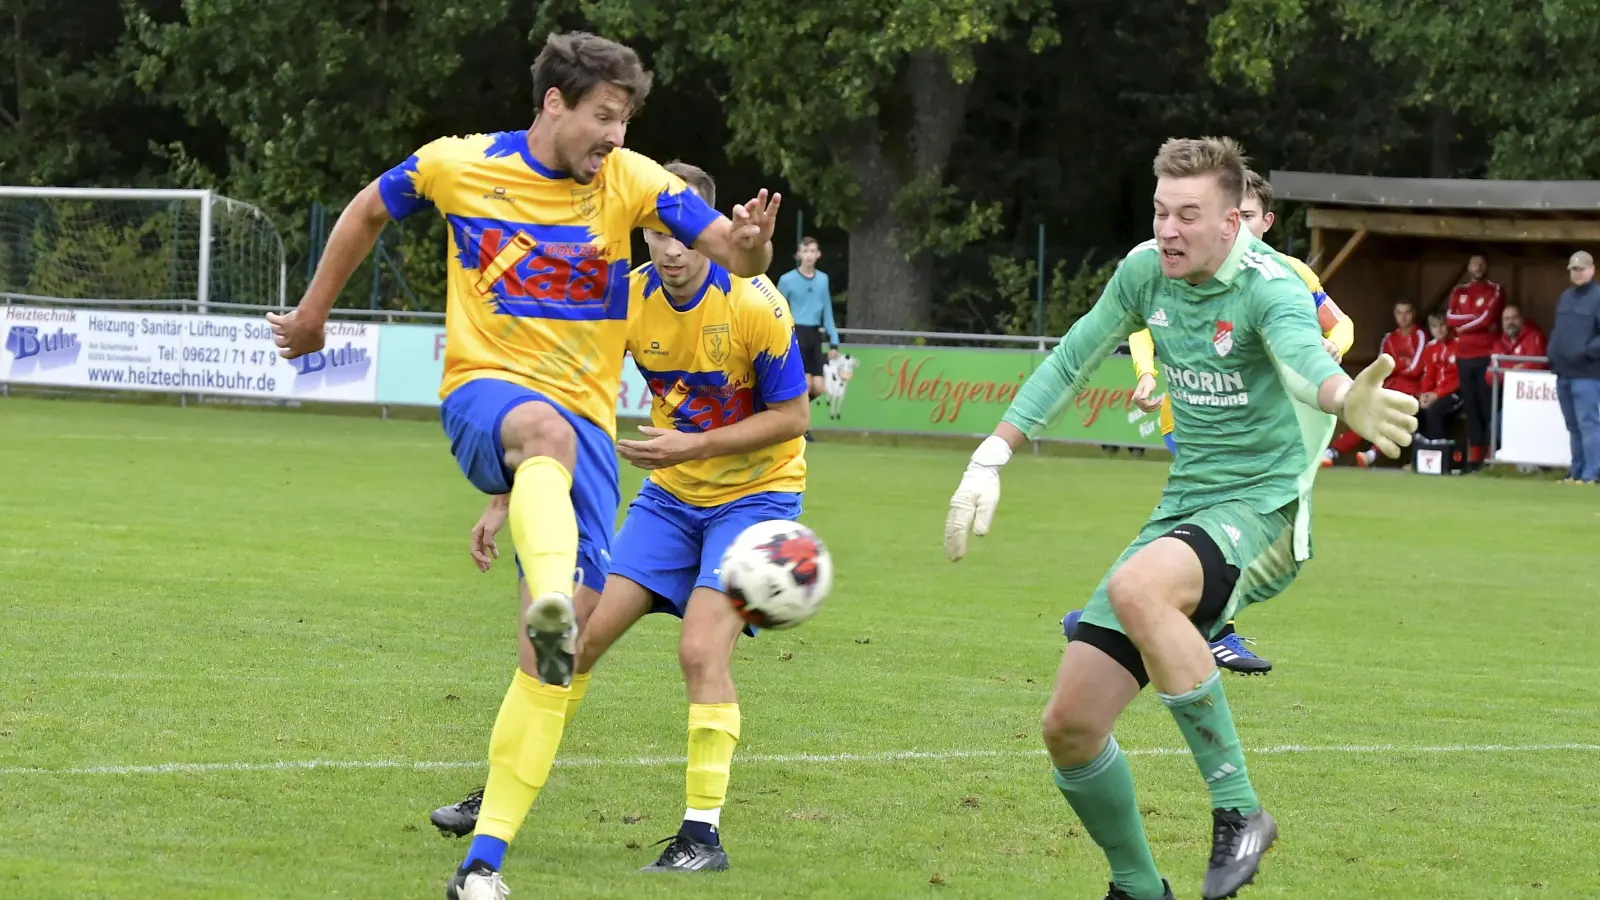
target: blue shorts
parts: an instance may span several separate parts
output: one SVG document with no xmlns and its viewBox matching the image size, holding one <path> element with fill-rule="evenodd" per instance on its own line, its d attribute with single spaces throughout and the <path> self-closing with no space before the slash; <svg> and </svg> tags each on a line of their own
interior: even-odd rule
<svg viewBox="0 0 1600 900">
<path fill-rule="evenodd" d="M 797 520 L 802 510 L 802 494 L 787 492 L 761 492 L 714 507 L 696 507 L 677 498 L 649 480 L 631 504 L 616 538 L 617 549 L 610 571 L 640 584 L 656 596 L 651 610 L 682 617 L 692 591 L 699 586 L 721 591 L 720 563 L 727 548 L 747 527 L 766 520 Z"/>
<path fill-rule="evenodd" d="M 501 424 L 508 413 L 520 404 L 536 401 L 548 402 L 571 424 L 576 434 L 577 452 L 571 495 L 579 531 L 578 564 L 582 584 L 600 592 L 610 567 L 610 544 L 620 500 L 618 463 L 613 440 L 602 427 L 566 409 L 539 392 L 511 382 L 490 378 L 481 378 L 465 383 L 448 394 L 441 407 L 441 421 L 459 466 L 473 486 L 489 495 L 509 494 L 514 472 L 504 464 L 505 450 L 501 440 Z"/>
</svg>

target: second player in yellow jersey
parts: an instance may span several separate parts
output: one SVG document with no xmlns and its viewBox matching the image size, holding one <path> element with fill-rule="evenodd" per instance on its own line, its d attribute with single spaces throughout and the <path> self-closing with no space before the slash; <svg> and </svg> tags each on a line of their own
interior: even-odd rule
<svg viewBox="0 0 1600 900">
<path fill-rule="evenodd" d="M 742 421 L 758 412 L 808 393 L 793 326 L 785 299 L 766 278 L 738 279 L 714 263 L 706 262 L 704 281 L 687 300 L 677 301 L 664 283 L 660 264 L 643 269 L 636 288 L 636 311 L 630 326 L 628 349 L 652 395 L 651 419 L 655 427 L 710 437 L 703 456 L 651 472 L 650 481 L 681 501 L 699 507 L 716 506 L 761 492 L 799 493 L 805 486 L 804 440 L 799 436 L 748 452 L 720 452 L 729 448 L 717 445 L 717 430 Z"/>
</svg>

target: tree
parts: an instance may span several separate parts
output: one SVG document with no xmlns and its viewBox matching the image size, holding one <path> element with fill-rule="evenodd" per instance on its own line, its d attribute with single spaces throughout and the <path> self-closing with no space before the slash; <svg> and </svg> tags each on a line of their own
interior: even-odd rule
<svg viewBox="0 0 1600 900">
<path fill-rule="evenodd" d="M 656 67 L 666 80 L 696 61 L 710 62 L 723 74 L 721 98 L 731 131 L 730 155 L 752 155 L 803 192 L 823 220 L 850 228 L 849 323 L 856 328 L 925 328 L 932 320 L 935 256 L 985 235 L 995 226 L 995 210 L 962 201 L 947 181 L 952 150 L 963 127 L 980 45 L 1020 29 L 1036 50 L 1055 40 L 1045 0 L 926 0 L 832 3 L 821 0 L 664 0 L 644 5 L 630 0 L 582 0 L 581 9 L 600 31 L 620 37 L 643 37 L 657 44 Z"/>
<path fill-rule="evenodd" d="M 163 163 L 150 149 L 147 134 L 162 131 L 175 136 L 184 133 L 181 119 L 144 96 L 128 78 L 122 40 L 124 31 L 119 0 L 8 0 L 0 17 L 0 182 L 69 185 L 84 183 L 147 184 Z M 149 0 L 159 13 L 178 0 Z"/>
<path fill-rule="evenodd" d="M 1228 9 L 1213 23 L 1212 36 L 1219 71 L 1241 74 L 1259 87 L 1270 85 L 1280 69 L 1270 61 L 1290 61 L 1304 49 L 1318 22 L 1331 23 L 1336 34 L 1367 44 L 1376 59 L 1404 79 L 1405 98 L 1411 107 L 1428 110 L 1447 135 L 1449 122 L 1440 109 L 1488 126 L 1492 151 L 1487 172 L 1494 177 L 1549 179 L 1600 177 L 1600 61 L 1595 55 L 1600 26 L 1593 4 L 1571 0 L 1459 0 L 1449 3 L 1416 4 L 1395 0 L 1232 0 Z"/>
<path fill-rule="evenodd" d="M 182 17 L 160 22 L 139 6 L 130 7 L 128 22 L 141 57 L 137 72 L 139 83 L 183 111 L 193 123 L 217 122 L 229 138 L 222 154 L 187 145 L 176 152 L 228 180 L 231 188 L 275 208 L 304 207 L 312 200 L 351 194 L 354 187 L 404 158 L 396 148 L 415 146 L 418 127 L 434 110 L 450 108 L 453 99 L 446 91 L 463 61 L 461 49 L 506 21 L 508 0 L 243 0 L 185 0 Z"/>
<path fill-rule="evenodd" d="M 964 201 L 1000 208 L 998 233 L 960 255 L 938 260 L 939 283 L 952 301 L 940 307 L 940 327 L 987 331 L 1033 321 L 1030 281 L 1025 316 L 1016 314 L 1009 263 L 1034 257 L 1039 225 L 1045 225 L 1047 270 L 1064 260 L 1068 271 L 1082 262 L 1113 261 L 1150 234 L 1149 197 L 1155 183 L 1150 164 L 1159 144 L 1168 137 L 1225 134 L 1241 139 L 1257 168 L 1402 174 L 1427 152 L 1420 135 L 1419 116 L 1398 108 L 1408 88 L 1372 60 L 1364 43 L 1313 32 L 1265 92 L 1236 78 L 1212 78 L 1207 31 L 1229 0 L 1123 0 L 1114 4 L 1059 1 L 1055 10 L 1062 40 L 1037 54 L 1015 37 L 983 46 L 965 126 L 954 150 L 951 183 Z M 1292 234 L 1293 215 L 1271 233 L 1276 241 Z M 1066 319 L 1046 315 L 1046 334 L 1073 317 L 1070 302 Z"/>
</svg>

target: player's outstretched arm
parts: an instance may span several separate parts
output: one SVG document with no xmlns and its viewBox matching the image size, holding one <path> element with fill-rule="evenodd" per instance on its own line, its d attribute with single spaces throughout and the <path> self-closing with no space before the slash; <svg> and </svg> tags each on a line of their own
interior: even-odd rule
<svg viewBox="0 0 1600 900">
<path fill-rule="evenodd" d="M 379 183 L 376 179 L 359 192 L 338 218 L 312 280 L 296 309 L 283 315 L 267 314 L 280 355 L 290 360 L 321 349 L 324 343 L 324 328 L 329 312 L 354 271 L 371 251 L 384 227 L 391 219 L 380 192 Z"/>
<path fill-rule="evenodd" d="M 763 188 L 756 197 L 746 203 L 733 206 L 731 218 L 720 216 L 704 229 L 693 244 L 693 249 L 701 252 L 735 275 L 749 279 L 764 274 L 771 263 L 773 252 L 771 241 L 782 194 L 770 194 Z"/>
<path fill-rule="evenodd" d="M 618 452 L 628 462 L 642 469 L 658 469 L 693 460 L 708 459 L 750 453 L 803 436 L 809 427 L 810 408 L 809 397 L 802 395 L 774 403 L 766 409 L 739 421 L 703 432 L 687 432 L 642 425 L 639 430 L 648 438 L 642 441 L 623 439 L 617 441 Z"/>
</svg>

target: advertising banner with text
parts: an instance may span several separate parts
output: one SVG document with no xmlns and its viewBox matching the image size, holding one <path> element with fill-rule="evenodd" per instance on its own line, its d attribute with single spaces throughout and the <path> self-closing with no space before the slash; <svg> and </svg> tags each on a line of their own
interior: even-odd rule
<svg viewBox="0 0 1600 900">
<path fill-rule="evenodd" d="M 1031 372 L 1048 354 L 1035 351 L 984 349 L 851 345 L 825 367 L 826 393 L 814 403 L 812 428 L 956 435 L 985 435 L 991 432 Z M 1046 430 L 1041 438 L 1113 445 L 1161 447 L 1157 413 L 1144 413 L 1131 403 L 1135 378 L 1130 358 L 1112 357 L 1105 360 L 1084 389 L 1073 398 L 1061 419 Z"/>
<path fill-rule="evenodd" d="M 1556 376 L 1549 371 L 1508 371 L 1502 387 L 1501 429 L 1502 443 L 1494 455 L 1497 461 L 1566 468 L 1571 465 L 1569 434 L 1557 399 Z"/>
<path fill-rule="evenodd" d="M 0 333 L 5 336 L 0 355 L 0 381 L 22 384 L 370 403 L 374 401 L 378 366 L 379 329 L 376 324 L 329 322 L 325 349 L 293 361 L 280 359 L 265 320 L 255 318 L 83 310 L 39 307 L 0 306 Z"/>
<path fill-rule="evenodd" d="M 9 306 L 0 308 L 0 381 L 22 384 L 403 405 L 438 406 L 445 348 L 443 327 L 329 321 L 324 350 L 290 362 L 278 356 L 265 320 L 255 318 Z M 982 435 L 990 432 L 1032 370 L 1047 356 L 1037 351 L 853 345 L 826 367 L 826 393 L 813 405 L 812 428 L 925 434 Z M 1133 371 L 1127 357 L 1108 358 L 1042 438 L 1089 443 L 1161 447 L 1156 414 L 1140 412 L 1132 403 Z M 646 418 L 650 407 L 648 390 L 631 359 L 624 358 L 617 408 L 619 417 Z"/>
</svg>

